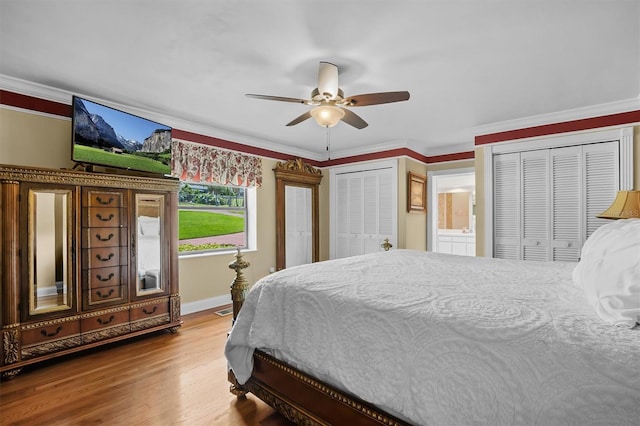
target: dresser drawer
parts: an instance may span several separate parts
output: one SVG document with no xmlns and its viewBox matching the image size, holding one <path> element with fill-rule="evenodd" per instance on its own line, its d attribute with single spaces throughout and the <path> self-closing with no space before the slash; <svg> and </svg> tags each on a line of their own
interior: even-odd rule
<svg viewBox="0 0 640 426">
<path fill-rule="evenodd" d="M 86 303 L 85 305 L 89 307 L 95 307 L 117 303 L 123 303 L 127 301 L 127 286 L 121 285 L 122 286 L 100 287 L 102 288 L 84 290 L 83 293 L 85 297 Z"/>
<path fill-rule="evenodd" d="M 167 299 L 166 299 L 150 303 L 146 303 L 142 305 L 132 307 L 130 317 L 131 321 L 135 321 L 164 315 L 168 314 L 169 310 L 169 303 Z"/>
<path fill-rule="evenodd" d="M 23 326 L 21 334 L 22 346 L 30 346 L 72 337 L 80 334 L 80 322 L 77 316 L 75 318 L 69 321 L 50 321 L 49 322 Z"/>
<path fill-rule="evenodd" d="M 127 241 L 127 227 L 121 227 L 107 228 L 100 227 L 96 228 L 82 228 L 83 245 L 88 248 L 111 247 L 125 245 Z"/>
<path fill-rule="evenodd" d="M 118 326 L 124 324 L 128 324 L 129 320 L 129 309 L 119 310 L 113 310 L 115 311 L 93 315 L 95 314 L 83 315 L 81 322 L 81 327 L 82 333 L 85 333 L 105 328 Z"/>
<path fill-rule="evenodd" d="M 85 269 L 82 273 L 82 289 L 95 289 L 104 287 L 108 287 L 126 285 L 128 281 L 127 278 L 127 269 L 116 265 L 115 267 L 99 268 Z"/>
<path fill-rule="evenodd" d="M 124 198 L 123 193 L 119 192 L 108 191 L 93 189 L 86 189 L 83 193 L 83 206 L 90 207 L 126 207 L 126 202 Z"/>
<path fill-rule="evenodd" d="M 91 248 L 82 250 L 83 258 L 82 264 L 84 269 L 103 268 L 123 265 L 127 265 L 127 251 L 126 247 L 106 247 L 104 248 Z"/>
<path fill-rule="evenodd" d="M 124 218 L 124 210 L 120 208 L 94 207 L 83 207 L 82 224 L 83 227 L 119 227 L 127 223 Z"/>
</svg>

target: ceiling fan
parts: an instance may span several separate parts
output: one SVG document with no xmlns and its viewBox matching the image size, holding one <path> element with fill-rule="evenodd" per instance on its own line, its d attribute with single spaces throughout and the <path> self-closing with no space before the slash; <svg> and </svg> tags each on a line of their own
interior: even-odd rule
<svg viewBox="0 0 640 426">
<path fill-rule="evenodd" d="M 410 95 L 408 91 L 385 92 L 364 94 L 346 97 L 338 84 L 338 67 L 331 63 L 321 61 L 319 65 L 318 78 L 318 87 L 311 92 L 311 99 L 306 99 L 254 94 L 246 94 L 247 97 L 259 99 L 298 103 L 315 106 L 311 110 L 302 114 L 287 124 L 287 126 L 293 126 L 313 117 L 321 127 L 331 127 L 335 125 L 341 120 L 358 129 L 367 127 L 368 123 L 345 107 L 357 107 L 390 103 L 409 100 Z"/>
</svg>

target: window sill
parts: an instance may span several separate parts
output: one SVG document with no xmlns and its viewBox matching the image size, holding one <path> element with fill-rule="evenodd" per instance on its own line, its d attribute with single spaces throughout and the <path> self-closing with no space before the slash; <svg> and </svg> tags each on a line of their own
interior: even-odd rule
<svg viewBox="0 0 640 426">
<path fill-rule="evenodd" d="M 223 255 L 227 256 L 230 254 L 234 255 L 237 253 L 237 249 L 227 249 L 229 250 L 224 250 L 204 252 L 199 253 L 197 252 L 186 253 L 182 254 L 178 254 L 179 259 L 187 259 L 204 257 L 219 256 Z M 244 248 L 240 250 L 242 254 L 254 252 L 258 251 L 255 249 L 248 248 Z"/>
</svg>

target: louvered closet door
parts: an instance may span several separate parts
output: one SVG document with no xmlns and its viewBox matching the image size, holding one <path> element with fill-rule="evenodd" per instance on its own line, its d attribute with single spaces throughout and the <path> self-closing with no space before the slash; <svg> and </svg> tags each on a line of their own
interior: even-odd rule
<svg viewBox="0 0 640 426">
<path fill-rule="evenodd" d="M 357 210 L 358 201 L 361 201 L 360 197 L 355 201 L 352 199 L 351 186 L 358 187 L 358 185 L 350 179 L 350 175 L 347 174 L 343 175 L 337 175 L 336 180 L 337 201 L 335 206 L 336 212 L 336 225 L 337 229 L 336 236 L 336 257 L 341 258 L 350 256 L 351 248 L 352 235 L 350 231 L 350 227 L 352 220 L 350 215 L 352 208 Z"/>
<path fill-rule="evenodd" d="M 522 187 L 521 193 L 522 201 L 522 259 L 543 261 L 548 259 L 549 245 L 549 212 L 550 208 L 549 195 L 549 150 L 538 150 L 521 153 L 520 158 L 521 165 Z"/>
<path fill-rule="evenodd" d="M 584 179 L 586 192 L 584 201 L 586 213 L 586 239 L 597 229 L 611 220 L 598 218 L 595 216 L 606 210 L 614 200 L 617 192 L 620 187 L 619 182 L 620 175 L 619 164 L 619 145 L 616 140 L 615 142 L 611 142 L 588 145 L 583 146 L 582 155 L 585 176 Z"/>
<path fill-rule="evenodd" d="M 349 234 L 349 256 L 364 254 L 364 243 L 362 231 L 364 205 L 363 176 L 358 176 L 349 178 L 349 198 L 348 202 L 349 206 L 349 214 L 348 218 L 349 226 L 348 230 Z"/>
<path fill-rule="evenodd" d="M 385 238 L 392 238 L 392 209 L 395 203 L 392 199 L 392 182 L 390 169 L 381 169 L 354 173 L 346 173 L 336 177 L 337 202 L 336 211 L 337 242 L 336 249 L 336 254 L 338 258 L 375 252 L 381 250 L 381 245 Z"/>
<path fill-rule="evenodd" d="M 393 197 L 393 187 L 392 170 L 385 170 L 378 173 L 378 208 L 378 221 L 377 244 L 375 251 L 380 251 L 385 239 L 393 240 L 393 210 L 394 206 L 397 206 L 397 201 Z"/>
<path fill-rule="evenodd" d="M 609 221 L 595 217 L 610 206 L 619 187 L 620 170 L 619 163 L 619 143 L 615 141 L 587 145 L 494 155 L 494 257 L 512 259 L 539 260 L 578 261 L 582 246 L 588 237 L 599 227 Z"/>
<path fill-rule="evenodd" d="M 496 154 L 493 159 L 494 191 L 494 257 L 506 259 L 520 259 L 520 161 L 520 153 Z"/>
<path fill-rule="evenodd" d="M 582 147 L 576 146 L 550 150 L 551 164 L 551 190 L 553 211 L 552 212 L 552 244 L 551 259 L 558 261 L 578 261 L 584 235 L 583 229 L 584 225 L 584 215 L 581 201 L 582 197 L 582 172 L 581 159 Z"/>
</svg>

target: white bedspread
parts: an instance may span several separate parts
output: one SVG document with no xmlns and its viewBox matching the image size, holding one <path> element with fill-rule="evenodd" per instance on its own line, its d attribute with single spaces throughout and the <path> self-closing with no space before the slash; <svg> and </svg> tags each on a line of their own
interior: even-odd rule
<svg viewBox="0 0 640 426">
<path fill-rule="evenodd" d="M 599 319 L 586 302 L 583 290 L 574 286 L 570 275 L 575 264 L 526 262 L 456 256 L 405 250 L 390 251 L 290 268 L 268 276 L 253 286 L 227 342 L 225 353 L 238 380 L 243 384 L 251 374 L 253 348 L 262 348 L 306 372 L 413 423 L 423 425 L 545 425 L 574 424 L 638 425 L 640 421 L 640 329 L 617 328 Z"/>
</svg>

